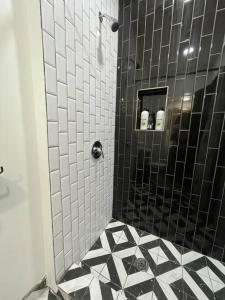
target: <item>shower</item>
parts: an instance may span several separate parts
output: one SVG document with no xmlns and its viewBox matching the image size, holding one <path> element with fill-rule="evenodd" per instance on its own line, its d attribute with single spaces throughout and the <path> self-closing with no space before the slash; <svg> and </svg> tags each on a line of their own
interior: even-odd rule
<svg viewBox="0 0 225 300">
<path fill-rule="evenodd" d="M 117 19 L 105 14 L 102 14 L 100 11 L 99 14 L 99 19 L 101 23 L 103 22 L 103 18 L 106 18 L 108 21 L 111 27 L 112 32 L 114 32 L 118 31 L 119 27 L 119 23 Z"/>
</svg>

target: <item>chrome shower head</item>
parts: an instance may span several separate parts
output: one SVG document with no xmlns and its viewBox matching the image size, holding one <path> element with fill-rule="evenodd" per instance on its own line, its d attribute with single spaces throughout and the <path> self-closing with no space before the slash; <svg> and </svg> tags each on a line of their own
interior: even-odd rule
<svg viewBox="0 0 225 300">
<path fill-rule="evenodd" d="M 119 24 L 117 19 L 105 14 L 102 14 L 100 11 L 99 14 L 99 19 L 101 23 L 103 22 L 103 18 L 106 18 L 110 24 L 110 25 L 112 32 L 114 32 L 118 31 L 119 27 Z"/>
</svg>

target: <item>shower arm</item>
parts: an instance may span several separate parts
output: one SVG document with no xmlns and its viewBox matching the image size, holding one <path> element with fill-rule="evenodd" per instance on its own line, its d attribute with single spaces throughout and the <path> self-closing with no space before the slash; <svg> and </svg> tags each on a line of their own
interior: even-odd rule
<svg viewBox="0 0 225 300">
<path fill-rule="evenodd" d="M 101 23 L 103 22 L 103 18 L 105 18 L 109 21 L 115 21 L 116 19 L 106 14 L 101 14 L 103 13 L 99 12 L 99 19 Z"/>
</svg>

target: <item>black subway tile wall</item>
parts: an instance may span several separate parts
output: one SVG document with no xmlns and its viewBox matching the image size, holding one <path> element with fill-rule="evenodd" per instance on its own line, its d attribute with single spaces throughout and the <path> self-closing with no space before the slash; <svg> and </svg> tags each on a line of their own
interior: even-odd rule
<svg viewBox="0 0 225 300">
<path fill-rule="evenodd" d="M 225 0 L 121 0 L 119 10 L 119 34 L 117 92 L 115 158 L 114 183 L 114 204 L 113 213 L 115 217 L 137 227 L 213 257 L 225 261 L 225 193 L 224 189 L 225 175 L 225 54 L 224 38 L 225 32 Z M 168 96 L 164 131 L 146 131 L 136 130 L 136 124 L 137 90 L 168 86 Z"/>
</svg>

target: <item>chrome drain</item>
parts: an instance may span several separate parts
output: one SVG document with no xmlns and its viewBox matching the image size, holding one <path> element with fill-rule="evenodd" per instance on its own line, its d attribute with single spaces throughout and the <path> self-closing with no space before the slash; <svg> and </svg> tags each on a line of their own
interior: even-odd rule
<svg viewBox="0 0 225 300">
<path fill-rule="evenodd" d="M 137 259 L 136 260 L 135 265 L 138 271 L 147 271 L 149 267 L 149 265 L 147 261 L 143 258 L 139 258 Z"/>
</svg>

